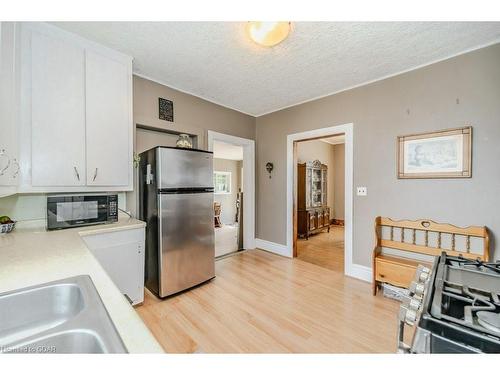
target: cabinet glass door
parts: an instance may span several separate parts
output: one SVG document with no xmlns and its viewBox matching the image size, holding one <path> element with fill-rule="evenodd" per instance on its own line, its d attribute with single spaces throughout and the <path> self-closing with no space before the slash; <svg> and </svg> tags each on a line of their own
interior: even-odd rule
<svg viewBox="0 0 500 375">
<path fill-rule="evenodd" d="M 318 207 L 322 205 L 322 178 L 321 169 L 313 168 L 312 171 L 312 179 L 311 183 L 312 189 L 312 206 L 314 207 Z"/>
<path fill-rule="evenodd" d="M 321 202 L 322 200 L 322 205 L 326 206 L 327 204 L 327 171 L 326 169 L 322 169 L 321 171 L 321 175 L 322 183 L 321 181 L 322 189 L 322 197 Z"/>
</svg>

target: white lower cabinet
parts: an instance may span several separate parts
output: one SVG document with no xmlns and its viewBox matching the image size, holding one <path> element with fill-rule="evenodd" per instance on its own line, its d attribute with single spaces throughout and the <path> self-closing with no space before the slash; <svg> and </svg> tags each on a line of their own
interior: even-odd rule
<svg viewBox="0 0 500 375">
<path fill-rule="evenodd" d="M 83 235 L 83 239 L 89 249 L 110 277 L 121 292 L 126 295 L 133 305 L 144 302 L 144 291 L 145 243 L 145 231 L 143 227 L 139 229 L 127 229 L 106 233 L 87 235 Z"/>
</svg>

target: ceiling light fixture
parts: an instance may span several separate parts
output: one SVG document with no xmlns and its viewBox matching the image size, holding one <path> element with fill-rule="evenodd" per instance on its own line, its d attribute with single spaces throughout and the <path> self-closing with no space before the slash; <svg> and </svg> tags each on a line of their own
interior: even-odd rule
<svg viewBox="0 0 500 375">
<path fill-rule="evenodd" d="M 269 22 L 251 21 L 247 23 L 247 31 L 251 39 L 258 44 L 267 47 L 271 47 L 276 45 L 283 41 L 288 35 L 290 31 L 291 27 L 291 22 Z"/>
</svg>

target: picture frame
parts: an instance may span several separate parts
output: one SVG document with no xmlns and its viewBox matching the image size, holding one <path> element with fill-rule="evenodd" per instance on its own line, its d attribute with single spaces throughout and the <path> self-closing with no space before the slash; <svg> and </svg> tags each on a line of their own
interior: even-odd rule
<svg viewBox="0 0 500 375">
<path fill-rule="evenodd" d="M 465 127 L 403 136 L 397 136 L 397 178 L 402 179 L 456 178 L 470 178 L 472 165 L 472 126 Z"/>
</svg>

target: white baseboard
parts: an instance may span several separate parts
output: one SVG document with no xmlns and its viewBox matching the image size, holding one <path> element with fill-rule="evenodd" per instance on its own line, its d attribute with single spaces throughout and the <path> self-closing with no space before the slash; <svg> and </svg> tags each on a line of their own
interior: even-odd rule
<svg viewBox="0 0 500 375">
<path fill-rule="evenodd" d="M 255 247 L 264 250 L 283 256 L 287 257 L 291 257 L 291 255 L 287 246 L 285 245 L 280 244 L 260 239 L 256 238 L 255 241 Z"/>
<path fill-rule="evenodd" d="M 350 269 L 346 270 L 346 275 L 355 278 L 365 281 L 370 282 L 372 282 L 372 269 L 369 267 L 364 266 L 357 264 L 351 264 Z"/>
</svg>

